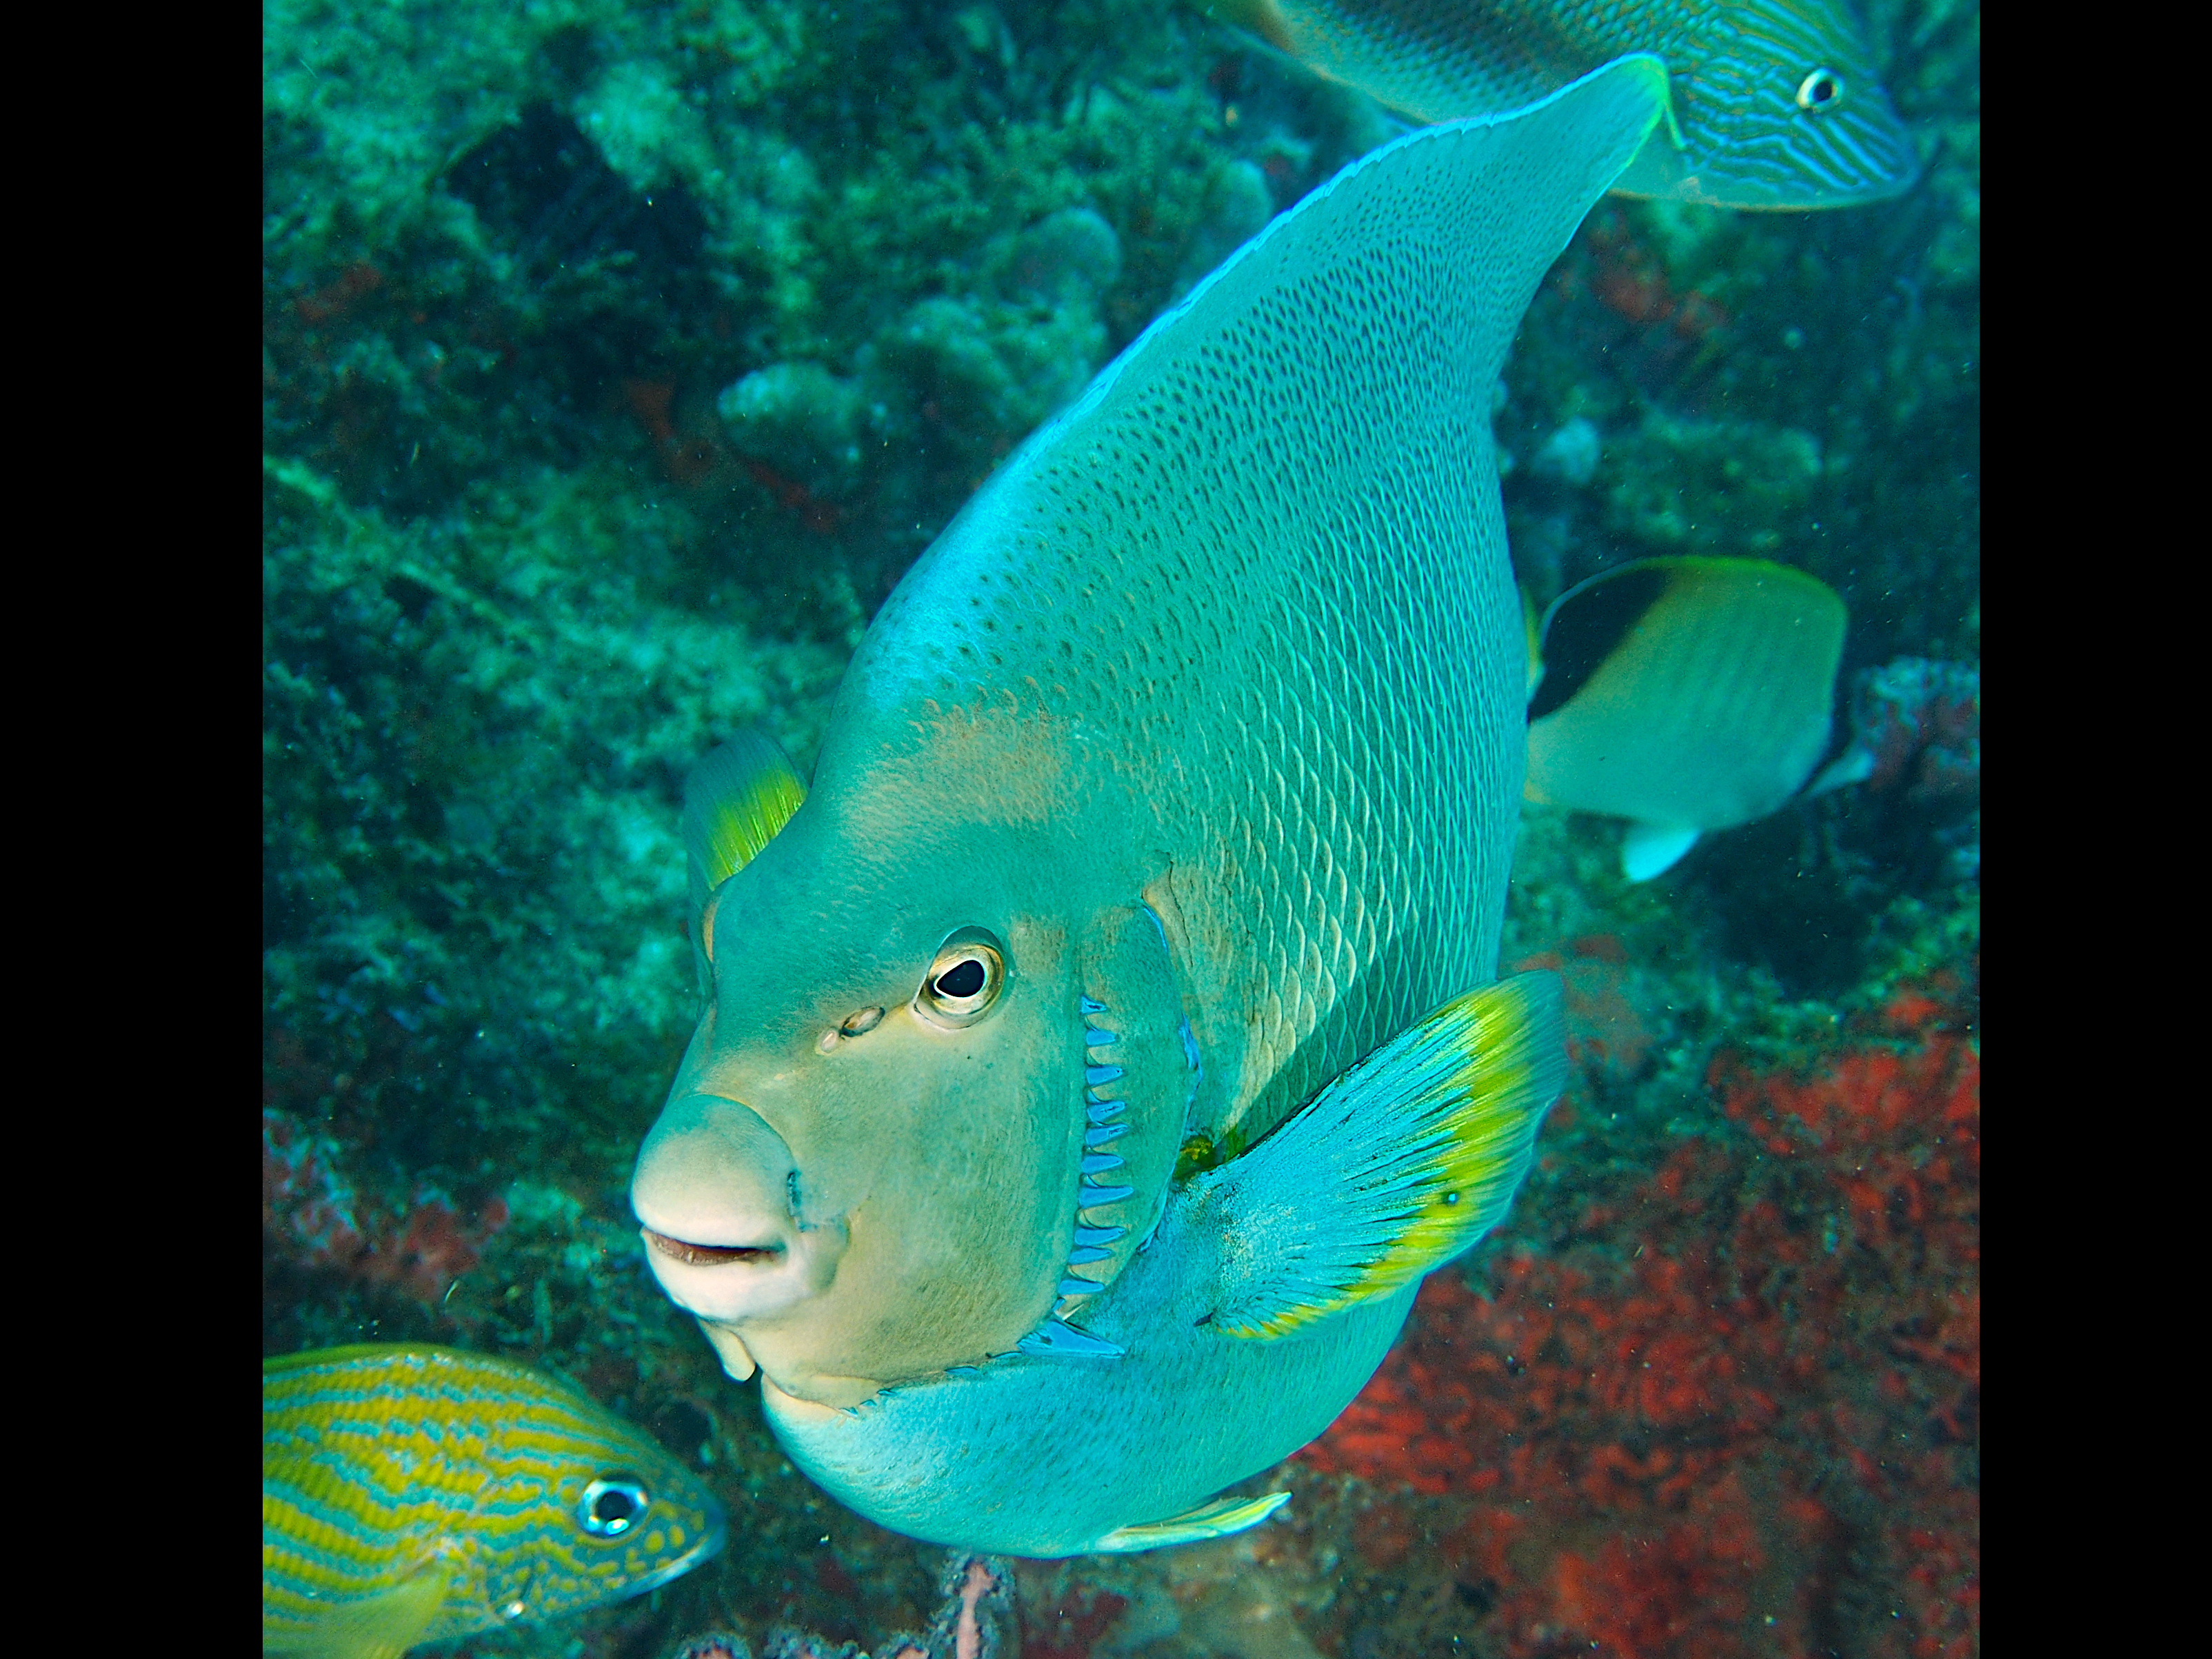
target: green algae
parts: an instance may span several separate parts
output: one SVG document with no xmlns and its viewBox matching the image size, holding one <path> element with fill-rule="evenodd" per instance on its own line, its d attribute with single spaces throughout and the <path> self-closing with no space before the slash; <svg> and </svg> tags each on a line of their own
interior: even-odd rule
<svg viewBox="0 0 2212 1659">
<path fill-rule="evenodd" d="M 564 1125 L 580 1119 L 623 1134 L 651 1120 L 659 1084 L 694 1019 L 674 811 L 683 770 L 720 732 L 762 722 L 803 756 L 813 747 L 842 659 L 823 645 L 763 642 L 739 619 L 712 620 L 669 605 L 653 579 L 682 558 L 678 527 L 585 476 L 543 474 L 480 493 L 449 518 L 392 526 L 296 463 L 270 463 L 264 509 L 264 925 L 271 1024 L 296 1056 L 278 1091 L 279 1103 L 317 1118 L 370 1116 L 416 1161 L 484 1165 L 471 1144 L 496 1128 L 502 1157 L 559 1158 Z"/>
</svg>

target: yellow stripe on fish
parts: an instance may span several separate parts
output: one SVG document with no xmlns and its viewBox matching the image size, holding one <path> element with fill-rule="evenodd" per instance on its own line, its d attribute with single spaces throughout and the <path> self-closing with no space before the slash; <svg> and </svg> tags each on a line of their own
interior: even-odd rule
<svg viewBox="0 0 2212 1659">
<path fill-rule="evenodd" d="M 1432 123 L 1517 108 L 1627 52 L 1650 52 L 1666 61 L 1670 73 L 1671 118 L 1613 185 L 1618 191 L 1742 209 L 1814 209 L 1877 200 L 1907 188 L 1919 171 L 1910 138 L 1881 88 L 1862 32 L 1841 0 L 1198 0 L 1200 9 L 1255 35 L 1322 76 L 1357 87 L 1412 118 Z"/>
<path fill-rule="evenodd" d="M 264 1360 L 264 1652 L 331 1659 L 392 1659 L 413 1645 L 544 1619 L 641 1594 L 684 1573 L 720 1549 L 726 1532 L 722 1510 L 701 1483 L 654 1442 L 559 1379 L 507 1360 L 428 1346 L 359 1345 Z"/>
</svg>

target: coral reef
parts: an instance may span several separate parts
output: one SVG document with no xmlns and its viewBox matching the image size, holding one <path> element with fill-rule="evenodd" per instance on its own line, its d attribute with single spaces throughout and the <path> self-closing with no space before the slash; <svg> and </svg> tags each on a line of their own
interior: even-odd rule
<svg viewBox="0 0 2212 1659">
<path fill-rule="evenodd" d="M 264 1231 L 279 1262 L 350 1276 L 369 1285 L 395 1285 L 422 1303 L 436 1303 L 477 1264 L 483 1243 L 507 1224 L 507 1208 L 502 1199 L 491 1199 L 471 1218 L 460 1217 L 443 1192 L 418 1184 L 400 1213 L 363 1200 L 339 1167 L 343 1151 L 328 1137 L 313 1135 L 296 1118 L 265 1109 L 263 1115 L 264 1164 Z"/>
<path fill-rule="evenodd" d="M 1850 699 L 1853 743 L 1866 754 L 1865 787 L 1870 793 L 1900 789 L 1914 802 L 1978 802 L 1980 714 L 1978 671 L 1963 665 L 1902 657 L 1879 669 L 1863 671 L 1856 679 Z"/>
<path fill-rule="evenodd" d="M 734 1517 L 726 1554 L 653 1596 L 460 1652 L 646 1659 L 706 1630 L 836 1651 L 900 1629 L 966 1659 L 942 1554 L 859 1522 L 802 1480 L 642 1267 L 624 1194 L 630 1162 L 695 1018 L 677 826 L 681 776 L 714 741 L 758 725 L 807 769 L 845 659 L 878 600 L 995 463 L 1243 237 L 1394 130 L 1376 108 L 1161 0 L 935 5 L 919 0 L 266 1 L 264 10 L 264 1347 L 270 1352 L 370 1338 L 456 1342 L 565 1373 L 706 1472 Z M 1623 885 L 1610 824 L 1531 810 L 1516 857 L 1505 957 L 1565 975 L 1576 1073 L 1513 1217 L 1469 1265 L 1431 1281 L 1402 1349 L 1330 1437 L 1268 1477 L 1297 1499 L 1253 1535 L 1160 1556 L 1014 1565 L 1030 1659 L 1536 1653 L 1964 1653 L 1977 1644 L 1974 973 L 1978 937 L 1978 10 L 1972 0 L 1873 0 L 1877 56 L 1928 167 L 1898 202 L 1829 215 L 1737 215 L 1613 198 L 1601 205 L 1538 294 L 1495 398 L 1514 559 L 1539 600 L 1613 563 L 1659 551 L 1759 551 L 1814 571 L 1851 605 L 1846 671 L 1868 779 L 1703 844 L 1659 883 Z"/>
<path fill-rule="evenodd" d="M 1497 1653 L 1528 1656 L 1599 1648 L 1628 1655 L 1857 1652 L 1930 1656 L 1974 1652 L 1978 1640 L 1978 1049 L 1943 1003 L 1915 991 L 1893 998 L 1887 1016 L 1909 1036 L 1831 1052 L 1805 1077 L 1717 1057 L 1708 1083 L 1721 1118 L 1640 1179 L 1591 1192 L 1561 1249 L 1494 1257 L 1481 1291 L 1446 1273 L 1425 1286 L 1409 1334 L 1360 1398 L 1303 1457 L 1313 1466 L 1465 1500 L 1443 1546 Z"/>
<path fill-rule="evenodd" d="M 878 1659 L 1019 1659 L 1021 1650 L 1012 1571 L 1006 1562 L 989 1557 L 955 1551 L 948 1559 L 938 1582 L 944 1601 L 926 1635 L 894 1635 L 878 1650 Z M 781 1626 L 769 1632 L 760 1659 L 869 1659 L 853 1644 Z M 719 1633 L 689 1639 L 676 1650 L 671 1659 L 752 1659 L 752 1650 L 741 1636 Z"/>
</svg>

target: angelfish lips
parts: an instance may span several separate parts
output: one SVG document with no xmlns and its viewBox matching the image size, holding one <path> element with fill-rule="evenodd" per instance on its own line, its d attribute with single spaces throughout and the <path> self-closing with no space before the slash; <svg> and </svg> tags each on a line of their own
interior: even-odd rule
<svg viewBox="0 0 2212 1659">
<path fill-rule="evenodd" d="M 641 1227 L 641 1233 L 649 1248 L 672 1261 L 691 1267 L 713 1267 L 735 1263 L 754 1266 L 774 1265 L 774 1260 L 781 1252 L 781 1246 L 741 1246 L 726 1247 L 694 1243 Z"/>
<path fill-rule="evenodd" d="M 694 1094 L 672 1101 L 641 1147 L 630 1194 L 652 1271 L 672 1302 L 704 1320 L 738 1321 L 774 1315 L 829 1287 L 843 1251 L 846 1231 L 841 1226 L 803 1227 L 793 1208 L 799 1174 L 786 1142 L 757 1113 L 743 1103 L 723 1097 Z"/>
</svg>

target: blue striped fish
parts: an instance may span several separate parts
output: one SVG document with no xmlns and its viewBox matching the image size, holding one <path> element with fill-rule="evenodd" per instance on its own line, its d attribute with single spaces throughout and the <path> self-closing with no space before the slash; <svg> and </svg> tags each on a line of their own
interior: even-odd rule
<svg viewBox="0 0 2212 1659">
<path fill-rule="evenodd" d="M 393 1659 L 412 1645 L 552 1617 L 641 1594 L 678 1577 L 716 1553 L 726 1536 L 722 1510 L 702 1484 L 648 1437 L 605 1411 L 567 1382 L 507 1360 L 432 1346 L 364 1344 L 264 1360 L 264 1652 L 325 1659 Z"/>
<path fill-rule="evenodd" d="M 1416 120 L 1431 123 L 1520 108 L 1626 52 L 1653 52 L 1668 64 L 1672 116 L 1615 183 L 1617 191 L 1740 209 L 1799 210 L 1854 204 L 1892 196 L 1910 185 L 1918 171 L 1910 138 L 1880 84 L 1863 33 L 1841 0 L 1199 0 L 1202 9 L 1248 31 L 1324 76 L 1355 86 Z"/>
</svg>

